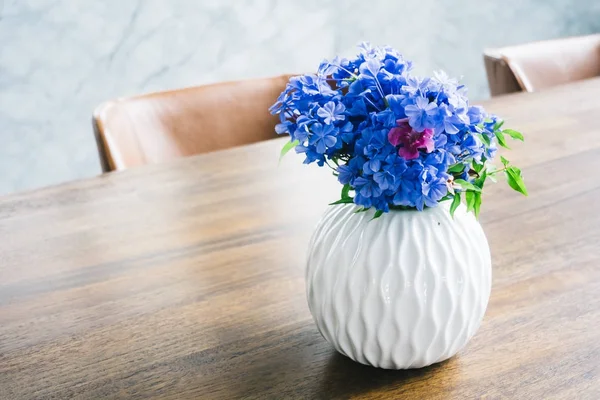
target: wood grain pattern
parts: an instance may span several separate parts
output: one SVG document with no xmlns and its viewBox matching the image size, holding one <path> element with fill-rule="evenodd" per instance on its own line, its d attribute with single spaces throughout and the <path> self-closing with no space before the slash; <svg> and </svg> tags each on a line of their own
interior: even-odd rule
<svg viewBox="0 0 600 400">
<path fill-rule="evenodd" d="M 502 185 L 492 186 L 485 196 L 481 219 L 491 245 L 494 268 L 492 297 L 482 327 L 467 348 L 448 361 L 419 371 L 385 371 L 359 365 L 337 354 L 316 330 L 306 305 L 303 280 L 306 245 L 313 228 L 328 202 L 337 197 L 340 188 L 326 170 L 302 165 L 293 154 L 276 167 L 282 139 L 191 158 L 168 164 L 144 167 L 0 199 L 0 399 L 84 398 L 183 399 L 283 398 L 508 399 L 600 399 L 600 245 L 600 124 L 600 78 L 539 93 L 513 95 L 486 102 L 488 109 L 506 117 L 510 125 L 527 133 L 527 143 L 515 145 L 509 159 L 522 166 L 531 196 L 526 200 Z"/>
</svg>

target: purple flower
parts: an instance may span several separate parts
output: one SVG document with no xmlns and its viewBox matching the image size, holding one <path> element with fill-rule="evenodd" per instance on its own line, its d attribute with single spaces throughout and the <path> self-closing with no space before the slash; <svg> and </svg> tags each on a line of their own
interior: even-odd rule
<svg viewBox="0 0 600 400">
<path fill-rule="evenodd" d="M 405 120 L 397 120 L 398 126 L 390 130 L 388 134 L 388 139 L 391 144 L 395 146 L 401 145 L 397 153 L 406 160 L 411 160 L 419 157 L 419 149 L 423 149 L 428 153 L 432 152 L 434 147 L 433 132 L 431 129 L 426 129 L 422 132 L 418 132 L 412 129 Z"/>
</svg>

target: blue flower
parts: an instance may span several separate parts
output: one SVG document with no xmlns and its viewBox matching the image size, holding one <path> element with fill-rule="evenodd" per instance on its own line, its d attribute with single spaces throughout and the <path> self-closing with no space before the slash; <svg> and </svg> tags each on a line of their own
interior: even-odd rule
<svg viewBox="0 0 600 400">
<path fill-rule="evenodd" d="M 368 128 L 363 131 L 362 138 L 365 140 L 366 144 L 364 148 L 364 155 L 370 158 L 375 158 L 383 152 L 385 148 L 389 146 L 390 144 L 387 138 L 387 134 L 386 130 L 375 130 Z"/>
<path fill-rule="evenodd" d="M 347 108 L 347 113 L 352 117 L 357 117 L 364 116 L 368 115 L 368 113 L 365 101 L 362 98 L 358 97 L 352 103 L 350 108 Z"/>
<path fill-rule="evenodd" d="M 341 165 L 337 167 L 338 177 L 338 181 L 343 184 L 349 183 L 358 176 L 360 170 L 362 170 L 362 165 L 364 165 L 365 161 L 362 157 L 354 157 L 346 164 Z"/>
<path fill-rule="evenodd" d="M 323 166 L 325 163 L 325 156 L 315 151 L 313 147 L 306 146 L 302 145 L 298 145 L 295 149 L 297 153 L 304 153 L 305 157 L 304 164 L 309 164 L 315 162 L 320 166 Z"/>
<path fill-rule="evenodd" d="M 374 47 L 364 42 L 355 57 L 324 60 L 319 66 L 318 73 L 293 77 L 270 109 L 271 113 L 279 116 L 280 123 L 275 126 L 276 133 L 289 135 L 291 140 L 300 142 L 295 151 L 305 155 L 304 162 L 332 167 L 334 163 L 338 181 L 354 190 L 354 203 L 386 212 L 395 204 L 420 209 L 434 207 L 448 192 L 447 182 L 452 177 L 457 180 L 462 175 L 458 172 L 448 173 L 449 167 L 458 163 L 464 164 L 463 178 L 469 179 L 467 171 L 473 162 L 484 163 L 497 153 L 497 145 L 494 131 L 499 118 L 488 114 L 479 106 L 469 106 L 465 86 L 442 72 L 436 72 L 433 77 L 418 78 L 411 73 L 412 63 L 406 60 L 394 49 L 387 47 Z M 426 139 L 426 146 L 417 142 Z"/>
<path fill-rule="evenodd" d="M 407 168 L 407 161 L 403 158 L 398 156 L 395 152 L 389 155 L 388 155 L 385 161 L 385 165 L 383 169 L 391 174 L 398 179 L 405 172 Z"/>
<path fill-rule="evenodd" d="M 344 143 L 350 143 L 352 142 L 354 138 L 356 133 L 355 132 L 353 124 L 351 122 L 347 122 L 339 128 L 340 135 Z"/>
<path fill-rule="evenodd" d="M 404 110 L 406 115 L 409 119 L 409 123 L 415 131 L 422 132 L 426 128 L 430 126 L 430 119 L 437 114 L 437 104 L 429 101 L 425 96 L 417 96 L 414 104 L 407 105 Z"/>
<path fill-rule="evenodd" d="M 377 172 L 381 169 L 382 161 L 381 163 L 381 158 L 371 158 L 364 163 L 362 168 L 364 176 L 365 175 L 371 175 Z"/>
<path fill-rule="evenodd" d="M 432 166 L 440 170 L 445 171 L 450 166 L 456 163 L 456 159 L 453 154 L 442 149 L 427 155 L 423 161 L 423 165 L 428 166 Z"/>
<path fill-rule="evenodd" d="M 443 104 L 438 107 L 438 113 L 434 119 L 435 120 L 434 124 L 437 132 L 442 131 L 442 130 L 451 135 L 456 134 L 465 128 L 468 122 L 468 118 L 464 115 L 459 114 L 451 111 L 449 107 L 445 104 Z"/>
<path fill-rule="evenodd" d="M 332 125 L 323 125 L 320 123 L 314 123 L 311 127 L 312 134 L 309 138 L 309 144 L 315 147 L 316 152 L 320 154 L 324 154 L 328 148 L 336 146 L 337 140 L 336 135 L 339 130 Z"/>
<path fill-rule="evenodd" d="M 374 80 L 378 76 L 379 71 L 382 67 L 382 62 L 375 58 L 369 58 L 361 64 L 359 68 L 360 73 L 362 78 L 370 78 Z"/>
<path fill-rule="evenodd" d="M 338 181 L 343 184 L 346 184 L 351 182 L 357 175 L 357 171 L 355 171 L 350 165 L 346 164 L 345 165 L 341 165 L 337 167 L 338 177 Z"/>
<path fill-rule="evenodd" d="M 408 94 L 413 95 L 418 95 L 426 92 L 426 89 L 429 82 L 428 78 L 424 79 L 420 79 L 414 76 L 411 76 L 406 79 L 406 85 L 402 86 L 402 90 Z"/>
<path fill-rule="evenodd" d="M 285 122 L 278 124 L 275 126 L 275 130 L 277 134 L 289 134 L 290 132 L 290 127 L 292 124 L 291 122 L 287 121 L 285 121 Z"/>
<path fill-rule="evenodd" d="M 340 103 L 335 103 L 332 101 L 330 101 L 318 109 L 317 114 L 319 117 L 323 118 L 323 122 L 328 125 L 332 124 L 337 121 L 344 121 L 345 117 L 344 113 L 345 109 L 344 105 Z"/>
<path fill-rule="evenodd" d="M 362 196 L 366 198 L 376 197 L 381 195 L 382 191 L 378 184 L 374 180 L 359 176 L 354 181 L 354 186 L 356 191 Z"/>
<path fill-rule="evenodd" d="M 396 180 L 394 175 L 385 169 L 384 171 L 376 172 L 373 176 L 373 180 L 379 185 L 380 189 L 385 190 L 391 189 L 394 190 L 397 186 L 395 183 Z"/>
<path fill-rule="evenodd" d="M 354 199 L 354 203 L 365 208 L 369 208 L 373 206 L 373 197 L 367 197 L 363 196 L 360 192 L 356 192 Z"/>
<path fill-rule="evenodd" d="M 484 151 L 484 147 L 482 141 L 473 134 L 466 134 L 461 146 L 463 149 L 469 152 L 470 156 L 478 159 Z"/>
<path fill-rule="evenodd" d="M 396 121 L 397 117 L 393 111 L 389 109 L 376 113 L 372 113 L 371 115 L 374 119 L 374 124 L 380 125 L 387 128 L 391 128 L 396 126 Z"/>
<path fill-rule="evenodd" d="M 484 156 L 489 160 L 489 159 L 493 159 L 496 155 L 498 149 L 497 145 L 495 141 L 492 141 L 489 147 L 486 148 L 484 152 Z"/>
<path fill-rule="evenodd" d="M 481 123 L 484 121 L 485 117 L 485 113 L 482 107 L 478 106 L 472 106 L 468 108 L 467 116 L 468 114 L 470 124 L 476 125 Z"/>
<path fill-rule="evenodd" d="M 310 133 L 309 128 L 307 124 L 303 124 L 298 126 L 296 130 L 291 134 L 290 134 L 293 140 L 297 140 L 301 143 L 304 143 L 308 138 Z"/>
<path fill-rule="evenodd" d="M 439 84 L 441 91 L 451 92 L 455 91 L 458 85 L 458 80 L 454 78 L 449 77 L 445 71 L 440 70 L 434 72 L 434 79 L 431 80 Z"/>
<path fill-rule="evenodd" d="M 438 201 L 446 195 L 448 191 L 447 180 L 450 176 L 440 172 L 434 167 L 427 167 L 429 168 L 424 168 L 420 175 L 421 187 L 421 196 L 419 196 L 418 201 L 416 205 L 417 209 L 422 210 L 424 205 L 430 207 L 434 207 L 437 205 Z"/>
<path fill-rule="evenodd" d="M 392 204 L 398 206 L 402 206 L 415 207 L 416 203 L 415 199 L 418 194 L 415 187 L 415 183 L 409 180 L 402 180 L 392 200 Z"/>
<path fill-rule="evenodd" d="M 461 115 L 453 114 L 451 115 L 445 119 L 444 124 L 444 130 L 449 134 L 453 134 L 457 133 L 465 127 L 466 123 L 462 117 L 461 119 Z"/>
<path fill-rule="evenodd" d="M 372 198 L 372 206 L 376 208 L 378 210 L 385 212 L 389 212 L 390 208 L 390 201 L 387 197 L 383 196 L 379 196 L 381 197 Z"/>
<path fill-rule="evenodd" d="M 406 95 L 398 94 L 395 94 L 386 96 L 386 100 L 390 109 L 395 115 L 399 119 L 403 119 L 406 115 L 404 111 L 404 102 L 407 98 Z"/>
</svg>

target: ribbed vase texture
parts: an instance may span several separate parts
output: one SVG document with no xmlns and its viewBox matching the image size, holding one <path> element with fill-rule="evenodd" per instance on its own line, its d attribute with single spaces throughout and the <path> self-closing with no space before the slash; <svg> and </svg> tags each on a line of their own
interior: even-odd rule
<svg viewBox="0 0 600 400">
<path fill-rule="evenodd" d="M 341 353 L 360 363 L 388 369 L 419 368 L 448 359 L 461 350 L 476 332 L 483 318 L 490 295 L 491 283 L 491 258 L 485 234 L 476 219 L 461 205 L 452 219 L 444 202 L 438 207 L 419 211 L 392 211 L 372 220 L 374 211 L 355 213 L 357 206 L 351 204 L 330 206 L 319 223 L 310 244 L 306 275 L 308 304 L 317 326 L 323 337 Z"/>
</svg>

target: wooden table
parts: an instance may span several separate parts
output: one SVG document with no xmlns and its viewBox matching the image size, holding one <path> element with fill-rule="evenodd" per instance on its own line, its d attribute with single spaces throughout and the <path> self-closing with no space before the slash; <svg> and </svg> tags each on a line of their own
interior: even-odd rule
<svg viewBox="0 0 600 400">
<path fill-rule="evenodd" d="M 518 94 L 486 102 L 489 110 L 505 116 L 509 125 L 527 133 L 526 144 L 515 144 L 509 158 L 523 168 L 531 197 L 526 199 L 500 184 L 491 187 L 484 201 L 482 220 L 492 250 L 494 270 L 492 297 L 482 327 L 467 348 L 448 361 L 422 370 L 386 371 L 359 365 L 337 354 L 318 333 L 306 306 L 303 277 L 306 246 L 313 228 L 328 202 L 336 199 L 340 189 L 327 170 L 301 165 L 299 157 L 292 155 L 276 166 L 283 139 L 191 158 L 163 165 L 145 167 L 0 199 L 0 399 L 85 398 L 155 398 L 180 399 L 209 398 L 379 398 L 600 399 L 600 78 L 533 94 Z"/>
</svg>

